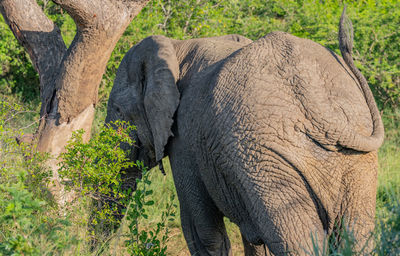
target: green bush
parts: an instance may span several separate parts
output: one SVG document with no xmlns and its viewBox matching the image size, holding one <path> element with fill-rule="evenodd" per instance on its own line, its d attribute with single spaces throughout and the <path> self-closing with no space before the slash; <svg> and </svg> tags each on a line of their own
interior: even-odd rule
<svg viewBox="0 0 400 256">
<path fill-rule="evenodd" d="M 48 194 L 42 192 L 47 188 L 50 182 L 51 172 L 44 164 L 48 156 L 46 153 L 37 152 L 34 146 L 24 143 L 18 143 L 16 139 L 22 137 L 24 134 L 22 130 L 13 128 L 16 123 L 14 119 L 21 118 L 26 113 L 21 106 L 15 103 L 11 103 L 4 98 L 1 97 L 0 106 L 0 183 L 15 182 L 23 181 L 26 187 L 37 197 L 44 200 L 49 200 Z"/>
<path fill-rule="evenodd" d="M 148 198 L 154 193 L 147 187 L 152 183 L 149 179 L 149 171 L 138 161 L 134 163 L 129 159 L 130 151 L 121 149 L 121 143 L 133 148 L 134 142 L 129 135 L 136 127 L 122 121 L 117 121 L 110 125 L 102 128 L 99 133 L 94 136 L 86 143 L 82 141 L 83 129 L 75 132 L 67 146 L 65 152 L 60 155 L 60 164 L 59 175 L 65 182 L 67 190 L 72 190 L 78 194 L 77 199 L 91 198 L 96 205 L 89 225 L 101 225 L 95 230 L 107 233 L 104 228 L 112 229 L 114 225 L 119 227 L 121 217 L 126 215 L 125 221 L 129 231 L 121 236 L 126 237 L 125 248 L 132 255 L 141 255 L 145 256 L 156 255 L 165 255 L 168 236 L 168 221 L 173 221 L 174 213 L 176 206 L 172 203 L 174 199 L 172 196 L 161 214 L 161 219 L 153 230 L 144 230 L 140 224 L 142 220 L 148 218 L 147 207 L 153 205 L 154 201 Z M 125 178 L 132 178 L 125 173 L 127 169 L 135 166 L 141 172 L 142 178 L 135 180 L 136 187 L 135 192 L 123 185 L 128 182 Z M 102 235 L 94 232 L 92 236 L 95 241 Z"/>
<path fill-rule="evenodd" d="M 0 220 L 0 255 L 49 255 L 58 254 L 66 250 L 76 242 L 75 236 L 69 233 L 68 228 L 71 224 L 68 220 L 68 216 L 62 216 L 54 206 L 46 191 L 50 181 L 50 172 L 44 165 L 48 155 L 35 152 L 30 145 L 24 144 L 18 144 L 15 138 L 22 135 L 22 131 L 9 125 L 16 116 L 23 111 L 19 105 L 10 103 L 2 99 L 0 103 Z"/>
<path fill-rule="evenodd" d="M 74 235 L 71 235 L 66 228 L 71 225 L 68 218 L 58 214 L 52 209 L 48 203 L 35 197 L 33 193 L 27 189 L 22 180 L 20 180 L 16 183 L 4 183 L 0 185 L 0 228 L 1 232 L 0 241 L 0 255 L 49 255 L 58 254 L 67 249 L 75 243 Z"/>
<path fill-rule="evenodd" d="M 148 229 L 144 229 L 141 225 L 143 220 L 148 220 L 147 210 L 148 206 L 154 205 L 154 201 L 148 198 L 154 194 L 152 190 L 147 188 L 152 184 L 149 178 L 149 171 L 145 168 L 141 162 L 137 162 L 136 164 L 142 172 L 142 179 L 136 179 L 137 187 L 133 194 L 132 200 L 127 209 L 127 217 L 129 232 L 125 244 L 130 255 L 147 256 L 166 256 L 167 245 L 166 244 L 169 239 L 169 229 L 168 222 L 173 222 L 175 217 L 175 211 L 177 206 L 173 203 L 174 199 L 174 194 L 171 195 L 165 209 L 162 212 L 160 221 L 154 225 L 155 227 Z"/>
<path fill-rule="evenodd" d="M 119 210 L 121 207 L 125 208 L 130 200 L 131 190 L 125 191 L 122 186 L 125 181 L 123 178 L 126 169 L 133 167 L 136 164 L 129 160 L 129 151 L 124 151 L 119 144 L 124 143 L 131 147 L 133 146 L 134 142 L 128 134 L 136 128 L 118 120 L 114 125 L 118 128 L 109 127 L 105 127 L 97 134 L 91 138 L 89 142 L 84 143 L 82 137 L 84 131 L 80 130 L 73 133 L 72 137 L 65 149 L 64 153 L 60 154 L 59 159 L 61 160 L 59 172 L 60 178 L 65 181 L 67 190 L 73 190 L 79 194 L 78 199 L 84 197 L 89 197 L 101 203 L 102 207 L 97 212 L 97 217 L 92 220 L 96 226 L 98 220 L 111 224 L 117 221 L 116 215 L 120 215 Z"/>
</svg>

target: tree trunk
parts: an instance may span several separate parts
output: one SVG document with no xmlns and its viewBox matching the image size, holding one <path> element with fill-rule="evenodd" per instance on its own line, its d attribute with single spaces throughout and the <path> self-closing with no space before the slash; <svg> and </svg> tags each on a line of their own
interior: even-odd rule
<svg viewBox="0 0 400 256">
<path fill-rule="evenodd" d="M 49 164 L 53 171 L 55 186 L 51 189 L 54 197 L 60 203 L 64 203 L 68 199 L 64 197 L 63 188 L 58 177 L 57 157 L 63 150 L 73 131 L 80 129 L 85 129 L 85 139 L 89 139 L 97 101 L 98 88 L 108 60 L 115 45 L 131 21 L 136 16 L 149 0 L 91 0 L 53 0 L 60 6 L 75 20 L 77 32 L 73 41 L 67 50 L 59 29 L 43 12 L 35 0 L 0 0 L 0 11 L 15 36 L 28 52 L 32 62 L 40 78 L 41 106 L 39 127 L 35 136 L 38 150 L 50 153 L 52 157 Z"/>
</svg>

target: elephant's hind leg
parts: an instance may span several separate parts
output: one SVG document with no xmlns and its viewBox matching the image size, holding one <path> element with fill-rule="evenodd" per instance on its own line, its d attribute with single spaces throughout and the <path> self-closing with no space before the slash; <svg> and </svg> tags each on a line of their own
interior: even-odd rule
<svg viewBox="0 0 400 256">
<path fill-rule="evenodd" d="M 346 232 L 353 236 L 356 241 L 353 249 L 360 255 L 369 255 L 374 247 L 374 241 L 373 236 L 375 216 L 376 198 L 376 186 L 378 166 L 377 163 L 377 152 L 371 152 L 367 154 L 357 155 L 352 155 L 348 156 L 353 162 L 353 167 L 347 173 L 344 178 L 344 183 L 347 184 L 346 192 L 344 198 L 343 226 L 348 229 Z"/>
</svg>

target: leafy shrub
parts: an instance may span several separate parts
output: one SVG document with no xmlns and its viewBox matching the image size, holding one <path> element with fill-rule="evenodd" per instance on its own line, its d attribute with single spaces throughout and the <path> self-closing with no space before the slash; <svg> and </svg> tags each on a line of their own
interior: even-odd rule
<svg viewBox="0 0 400 256">
<path fill-rule="evenodd" d="M 22 135 L 22 131 L 18 129 L 10 128 L 10 123 L 18 114 L 23 112 L 21 106 L 2 100 L 0 104 L 0 197 L 0 255 L 52 255 L 55 253 L 60 253 L 76 242 L 75 237 L 68 232 L 68 227 L 70 224 L 68 217 L 57 214 L 57 209 L 53 207 L 51 199 L 44 193 L 50 181 L 50 172 L 43 164 L 48 155 L 35 152 L 30 145 L 24 144 L 18 144 L 14 137 Z"/>
<path fill-rule="evenodd" d="M 23 179 L 25 186 L 36 196 L 44 200 L 49 200 L 48 194 L 44 193 L 50 182 L 51 176 L 51 171 L 44 164 L 48 157 L 47 153 L 42 153 L 35 150 L 35 146 L 33 145 L 21 142 L 19 144 L 16 139 L 22 137 L 24 134 L 23 130 L 19 129 L 13 128 L 16 124 L 15 120 L 30 111 L 24 110 L 21 105 L 15 103 L 11 103 L 5 98 L 1 98 L 0 105 L 0 178 L 0 182 L 5 183 L 11 180 L 17 181 Z M 24 173 L 24 175 L 20 176 L 20 172 Z"/>
<path fill-rule="evenodd" d="M 162 212 L 161 221 L 157 223 L 155 228 L 149 230 L 145 230 L 140 227 L 141 220 L 148 219 L 147 210 L 146 206 L 150 206 L 154 204 L 154 200 L 148 199 L 154 192 L 147 187 L 152 183 L 149 179 L 149 172 L 146 167 L 145 168 L 141 162 L 136 162 L 137 165 L 143 174 L 142 179 L 136 179 L 137 187 L 133 194 L 133 200 L 129 205 L 127 211 L 127 217 L 129 232 L 125 244 L 130 255 L 147 256 L 166 256 L 166 252 L 167 248 L 166 244 L 169 238 L 169 229 L 167 223 L 174 222 L 176 205 L 172 203 L 174 200 L 174 194 L 171 195 L 165 209 Z"/>
<path fill-rule="evenodd" d="M 101 207 L 94 207 L 94 214 L 89 225 L 101 225 L 96 229 L 104 232 L 104 228 L 112 229 L 112 226 L 118 226 L 122 216 L 126 215 L 125 221 L 129 231 L 122 236 L 126 237 L 125 248 L 131 255 L 165 255 L 168 236 L 167 221 L 173 221 L 175 206 L 172 202 L 174 198 L 172 197 L 166 208 L 162 213 L 161 221 L 157 223 L 155 230 L 145 230 L 139 226 L 141 220 L 148 218 L 146 207 L 153 205 L 154 201 L 148 198 L 154 193 L 147 187 L 152 183 L 149 179 L 149 172 L 142 162 L 132 162 L 129 158 L 130 151 L 121 149 L 121 143 L 129 147 L 135 146 L 129 134 L 136 128 L 123 121 L 117 121 L 109 126 L 103 127 L 98 134 L 93 137 L 86 143 L 82 141 L 83 130 L 74 133 L 66 148 L 66 152 L 60 155 L 61 162 L 59 172 L 60 176 L 66 183 L 66 189 L 75 191 L 79 195 L 77 199 L 89 197 Z M 137 178 L 135 192 L 123 186 L 127 181 L 126 169 L 136 167 L 142 174 L 142 179 Z M 98 239 L 98 234 L 92 233 L 94 240 Z"/>
<path fill-rule="evenodd" d="M 61 159 L 59 172 L 60 178 L 66 182 L 66 189 L 79 193 L 78 199 L 82 197 L 89 197 L 101 203 L 101 208 L 96 212 L 97 217 L 92 220 L 95 225 L 100 220 L 109 224 L 117 222 L 119 218 L 115 218 L 116 215 L 120 215 L 119 210 L 121 207 L 125 208 L 129 201 L 131 190 L 125 191 L 123 188 L 125 170 L 132 167 L 136 164 L 129 160 L 129 151 L 124 151 L 120 146 L 121 142 L 133 147 L 134 142 L 128 134 L 136 128 L 118 120 L 114 125 L 118 128 L 109 127 L 105 127 L 87 143 L 84 143 L 82 137 L 84 131 L 80 130 L 74 133 L 65 149 L 65 153 L 59 154 Z"/>
<path fill-rule="evenodd" d="M 0 230 L 2 235 L 0 237 L 0 255 L 52 255 L 55 253 L 59 253 L 67 249 L 75 243 L 74 236 L 69 233 L 66 227 L 71 225 L 67 218 L 55 213 L 55 209 L 52 209 L 48 203 L 35 197 L 33 193 L 27 189 L 22 180 L 20 180 L 16 183 L 6 183 L 0 185 Z"/>
</svg>

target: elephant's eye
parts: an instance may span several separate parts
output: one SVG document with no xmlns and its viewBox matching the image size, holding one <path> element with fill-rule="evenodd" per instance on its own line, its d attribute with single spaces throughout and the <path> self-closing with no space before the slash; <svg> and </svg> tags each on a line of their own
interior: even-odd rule
<svg viewBox="0 0 400 256">
<path fill-rule="evenodd" d="M 119 114 L 120 112 L 120 108 L 118 107 L 116 107 L 116 110 Z"/>
</svg>

